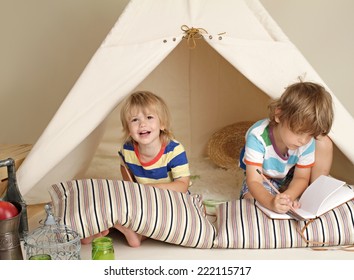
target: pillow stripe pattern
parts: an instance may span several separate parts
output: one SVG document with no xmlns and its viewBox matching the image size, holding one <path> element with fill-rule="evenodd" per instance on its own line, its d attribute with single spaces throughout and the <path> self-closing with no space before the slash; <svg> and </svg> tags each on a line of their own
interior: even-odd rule
<svg viewBox="0 0 354 280">
<path fill-rule="evenodd" d="M 226 202 L 219 205 L 216 211 L 217 220 L 216 227 L 206 218 L 201 195 L 190 195 L 156 188 L 136 183 L 116 180 L 94 179 L 83 179 L 58 183 L 53 185 L 49 188 L 55 215 L 66 225 L 77 232 L 82 238 L 90 236 L 112 227 L 118 223 L 142 235 L 158 240 L 187 247 L 204 248 L 235 248 L 268 249 L 319 246 L 331 246 L 350 245 L 354 244 L 354 199 L 334 209 L 312 221 L 279 220 L 271 219 L 258 209 L 253 200 L 244 199 Z"/>
<path fill-rule="evenodd" d="M 218 218 L 216 227 L 218 232 L 214 244 L 214 248 L 251 248 L 266 249 L 319 246 L 333 246 L 354 244 L 354 200 L 348 202 L 332 210 L 312 221 L 280 220 L 270 219 L 255 205 L 254 200 L 243 199 L 223 203 L 218 206 L 216 214 Z M 299 233 L 303 231 L 303 236 Z"/>
<path fill-rule="evenodd" d="M 80 179 L 54 184 L 49 188 L 55 216 L 70 228 L 75 231 L 83 238 L 88 237 L 110 228 L 118 223 L 138 233 L 151 238 L 187 247 L 204 248 L 211 248 L 216 234 L 215 228 L 208 220 L 205 214 L 201 196 L 185 194 L 156 188 L 136 183 L 116 180 L 96 179 Z"/>
</svg>

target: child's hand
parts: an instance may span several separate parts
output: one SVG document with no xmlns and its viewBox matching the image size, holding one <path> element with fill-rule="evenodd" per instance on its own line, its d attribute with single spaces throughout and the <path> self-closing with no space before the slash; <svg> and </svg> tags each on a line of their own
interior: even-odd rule
<svg viewBox="0 0 354 280">
<path fill-rule="evenodd" d="M 278 213 L 284 213 L 288 212 L 293 204 L 293 203 L 288 195 L 284 193 L 282 193 L 275 195 L 272 202 L 273 206 L 273 208 L 272 210 Z"/>
<path fill-rule="evenodd" d="M 296 200 L 292 202 L 292 205 L 294 209 L 297 209 L 301 207 L 301 205 L 299 201 L 297 200 Z"/>
</svg>

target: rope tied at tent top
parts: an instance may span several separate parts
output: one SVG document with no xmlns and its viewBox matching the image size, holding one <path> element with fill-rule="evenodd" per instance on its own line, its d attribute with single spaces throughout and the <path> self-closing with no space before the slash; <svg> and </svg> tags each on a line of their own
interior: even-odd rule
<svg viewBox="0 0 354 280">
<path fill-rule="evenodd" d="M 187 40 L 188 47 L 193 50 L 196 46 L 196 39 L 199 39 L 203 38 L 203 37 L 202 33 L 207 34 L 209 33 L 204 29 L 202 28 L 195 28 L 191 27 L 190 29 L 187 25 L 183 25 L 181 26 L 182 32 L 183 30 L 186 35 L 182 38 Z"/>
</svg>

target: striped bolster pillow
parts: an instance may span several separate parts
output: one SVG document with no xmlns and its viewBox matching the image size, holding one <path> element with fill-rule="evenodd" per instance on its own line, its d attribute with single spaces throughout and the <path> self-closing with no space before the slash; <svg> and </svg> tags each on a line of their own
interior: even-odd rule
<svg viewBox="0 0 354 280">
<path fill-rule="evenodd" d="M 204 248 L 211 248 L 216 234 L 215 228 L 206 218 L 200 195 L 190 195 L 172 191 L 160 189 L 136 183 L 116 180 L 94 179 L 82 179 L 58 183 L 53 185 L 49 188 L 55 215 L 67 226 L 78 233 L 83 238 L 88 237 L 112 227 L 118 223 L 140 234 L 150 238 L 187 247 Z"/>
<path fill-rule="evenodd" d="M 260 210 L 256 207 L 253 200 L 244 199 L 227 202 L 218 206 L 217 213 L 217 230 L 218 234 L 214 242 L 214 248 L 257 248 L 261 249 L 303 247 L 322 246 L 347 245 L 354 244 L 354 200 L 348 202 L 330 211 L 316 219 L 311 221 L 281 220 L 270 219 Z"/>
</svg>

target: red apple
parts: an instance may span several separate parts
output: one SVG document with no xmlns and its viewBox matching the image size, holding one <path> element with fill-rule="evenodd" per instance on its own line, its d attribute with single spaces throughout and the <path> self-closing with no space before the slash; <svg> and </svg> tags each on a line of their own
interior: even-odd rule
<svg viewBox="0 0 354 280">
<path fill-rule="evenodd" d="M 16 216 L 20 213 L 19 212 L 15 205 L 9 202 L 5 201 L 0 201 L 0 220 L 3 220 L 15 217 Z"/>
</svg>

